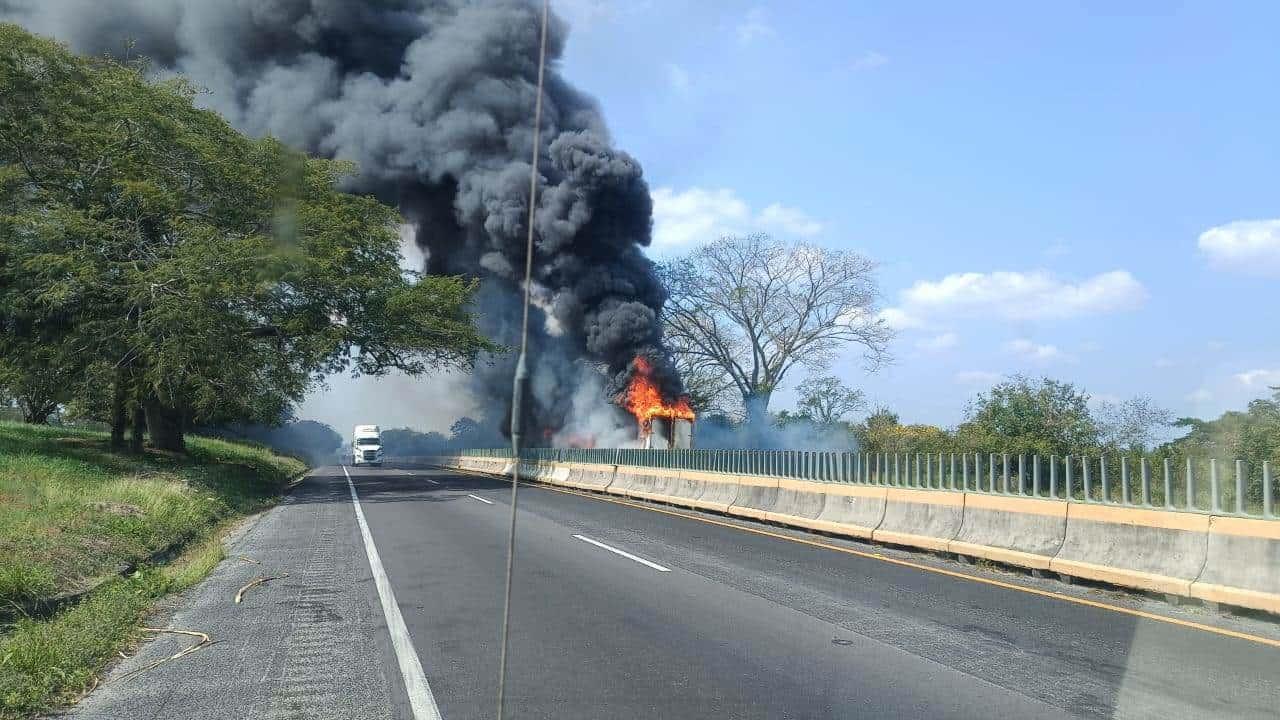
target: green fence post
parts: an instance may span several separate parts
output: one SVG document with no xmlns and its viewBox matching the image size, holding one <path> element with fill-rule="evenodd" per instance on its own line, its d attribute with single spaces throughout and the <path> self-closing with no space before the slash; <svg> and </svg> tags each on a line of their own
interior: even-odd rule
<svg viewBox="0 0 1280 720">
<path fill-rule="evenodd" d="M 1235 513 L 1241 515 L 1245 514 L 1245 494 L 1246 486 L 1244 474 L 1244 466 L 1242 460 L 1235 460 L 1235 484 L 1236 488 L 1235 507 Z"/>
<path fill-rule="evenodd" d="M 1162 459 L 1163 479 L 1164 506 L 1170 509 L 1174 508 L 1172 496 L 1172 478 L 1170 458 L 1166 457 Z"/>
<path fill-rule="evenodd" d="M 1186 458 L 1185 481 L 1186 489 L 1185 506 L 1188 510 L 1194 510 L 1196 507 L 1194 470 L 1192 458 Z"/>
<path fill-rule="evenodd" d="M 1065 486 L 1063 498 L 1067 501 L 1071 501 L 1073 489 L 1073 474 L 1071 460 L 1071 455 L 1064 456 L 1064 482 Z"/>
<path fill-rule="evenodd" d="M 1104 453 L 1100 458 L 1101 493 L 1102 497 L 1101 499 L 1103 503 L 1109 503 L 1111 497 L 1109 481 L 1107 469 L 1106 457 Z"/>
<path fill-rule="evenodd" d="M 1150 471 L 1148 459 L 1144 456 L 1140 460 L 1141 499 L 1143 506 L 1150 506 L 1151 502 Z"/>
<path fill-rule="evenodd" d="M 1131 494 L 1128 467 L 1128 457 L 1123 455 L 1120 457 L 1121 479 L 1121 495 L 1122 503 L 1127 505 L 1131 503 Z"/>
<path fill-rule="evenodd" d="M 1262 469 L 1263 493 L 1263 517 L 1269 519 L 1273 517 L 1273 492 L 1270 465 L 1270 461 L 1264 459 Z"/>
<path fill-rule="evenodd" d="M 1086 503 L 1092 500 L 1091 495 L 1090 460 L 1086 455 L 1082 457 L 1082 468 L 1083 498 Z"/>
<path fill-rule="evenodd" d="M 1216 459 L 1210 459 L 1210 489 L 1212 497 L 1211 500 L 1211 510 L 1215 513 L 1219 513 L 1222 511 L 1220 486 Z"/>
</svg>

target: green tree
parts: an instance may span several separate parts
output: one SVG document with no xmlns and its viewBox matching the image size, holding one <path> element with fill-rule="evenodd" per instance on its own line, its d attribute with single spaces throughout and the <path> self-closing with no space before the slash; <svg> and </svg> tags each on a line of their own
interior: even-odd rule
<svg viewBox="0 0 1280 720">
<path fill-rule="evenodd" d="M 80 57 L 9 24 L 0 26 L 0 273 L 0 361 L 36 373 L 32 347 L 58 358 L 57 372 L 87 372 L 92 363 L 110 368 L 112 437 L 122 442 L 124 420 L 131 420 L 136 448 L 144 425 L 158 448 L 182 450 L 184 429 L 195 424 L 273 422 L 327 373 L 381 374 L 393 369 L 416 375 L 443 366 L 468 367 L 477 352 L 495 348 L 475 330 L 468 308 L 476 285 L 456 278 L 404 276 L 398 267 L 397 213 L 372 199 L 338 191 L 340 180 L 356 170 L 351 165 L 307 158 L 271 139 L 253 141 L 238 134 L 216 114 L 193 107 L 194 89 L 182 80 L 150 82 L 143 67 Z M 102 408 L 101 395 L 84 406 Z"/>
<path fill-rule="evenodd" d="M 835 376 L 809 376 L 798 387 L 799 400 L 797 404 L 800 411 L 822 424 L 831 424 L 843 421 L 848 414 L 865 406 L 865 395 L 859 390 L 848 388 Z"/>
<path fill-rule="evenodd" d="M 1187 429 L 1185 436 L 1165 445 L 1164 450 L 1195 457 L 1239 458 L 1256 465 L 1266 459 L 1280 466 L 1280 387 L 1274 387 L 1272 397 L 1252 400 L 1245 411 L 1228 411 L 1212 421 L 1193 418 L 1180 418 L 1173 425 Z"/>
<path fill-rule="evenodd" d="M 852 432 L 861 451 L 876 453 L 880 452 L 927 453 L 945 452 L 954 448 L 954 437 L 944 429 L 925 424 L 901 424 L 898 415 L 887 408 L 879 407 L 863 421 L 853 426 Z"/>
<path fill-rule="evenodd" d="M 1099 430 L 1088 408 L 1089 396 L 1073 384 L 1046 378 L 1035 381 L 1022 376 L 1016 376 L 995 386 L 970 402 L 965 419 L 956 432 L 962 446 L 968 450 L 1051 455 L 1078 454 L 1099 446 Z"/>
</svg>

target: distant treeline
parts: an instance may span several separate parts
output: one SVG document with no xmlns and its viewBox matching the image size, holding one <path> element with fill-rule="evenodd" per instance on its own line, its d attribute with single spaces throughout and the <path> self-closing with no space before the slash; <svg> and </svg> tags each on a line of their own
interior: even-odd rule
<svg viewBox="0 0 1280 720">
<path fill-rule="evenodd" d="M 903 422 L 893 409 L 879 407 L 858 422 L 839 420 L 823 422 L 805 412 L 783 411 L 772 415 L 772 442 L 778 447 L 797 449 L 856 450 L 863 452 L 934 453 L 989 452 L 1062 457 L 1129 454 L 1156 457 L 1183 457 L 1243 459 L 1256 465 L 1266 459 L 1280 466 L 1280 388 L 1273 388 L 1272 396 L 1251 401 L 1244 410 L 1230 411 L 1213 420 L 1178 418 L 1143 395 L 1120 402 L 1093 403 L 1085 391 L 1070 383 L 1047 378 L 1033 379 L 1014 375 L 975 397 L 968 405 L 964 421 L 952 428 Z M 752 430 L 746 424 L 727 416 L 710 414 L 700 418 L 694 442 L 700 447 L 752 447 Z"/>
</svg>

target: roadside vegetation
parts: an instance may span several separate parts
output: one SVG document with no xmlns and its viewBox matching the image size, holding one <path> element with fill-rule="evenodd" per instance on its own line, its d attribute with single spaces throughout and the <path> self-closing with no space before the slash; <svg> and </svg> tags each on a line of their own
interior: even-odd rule
<svg viewBox="0 0 1280 720">
<path fill-rule="evenodd" d="M 306 468 L 301 460 L 276 455 L 261 447 L 198 437 L 189 437 L 185 454 L 158 451 L 130 454 L 111 449 L 109 433 L 0 421 L 0 719 L 20 718 L 48 708 L 94 685 L 96 674 L 136 634 L 139 620 L 158 597 L 189 586 L 204 576 L 223 556 L 219 533 L 227 523 L 273 504 L 291 478 Z"/>
<path fill-rule="evenodd" d="M 457 277 L 425 276 L 400 270 L 398 211 L 371 197 L 342 191 L 342 184 L 359 171 L 353 164 L 310 157 L 271 138 L 251 138 L 236 131 L 218 114 L 198 107 L 199 89 L 181 78 L 155 78 L 146 62 L 80 57 L 15 25 L 0 24 L 0 395 L 20 407 L 26 422 L 43 423 L 56 416 L 107 423 L 113 445 L 141 452 L 144 444 L 180 453 L 194 428 L 281 423 L 300 399 L 330 373 L 420 375 L 438 368 L 470 368 L 479 352 L 496 348 L 476 330 L 471 308 L 476 282 Z"/>
</svg>

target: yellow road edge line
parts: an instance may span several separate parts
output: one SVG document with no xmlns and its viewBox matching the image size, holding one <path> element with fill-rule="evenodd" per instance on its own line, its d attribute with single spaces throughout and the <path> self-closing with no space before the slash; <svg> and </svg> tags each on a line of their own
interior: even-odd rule
<svg viewBox="0 0 1280 720">
<path fill-rule="evenodd" d="M 959 572 L 902 559 L 892 558 L 880 553 L 868 552 L 808 539 L 800 538 L 714 519 L 697 516 L 587 492 L 555 487 L 535 482 L 538 486 L 548 490 L 665 514 L 821 548 L 941 575 L 1063 601 L 1196 630 L 1273 647 L 1280 648 L 1280 640 L 1129 608 L 1088 599 Z"/>
</svg>

